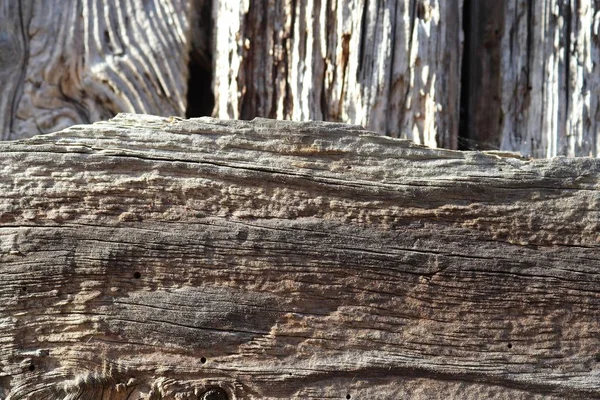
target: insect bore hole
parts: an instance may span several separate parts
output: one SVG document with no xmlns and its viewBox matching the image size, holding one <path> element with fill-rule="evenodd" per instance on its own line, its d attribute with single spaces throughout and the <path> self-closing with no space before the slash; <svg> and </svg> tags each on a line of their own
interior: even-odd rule
<svg viewBox="0 0 600 400">
<path fill-rule="evenodd" d="M 200 360 L 201 364 L 205 364 L 207 361 L 208 360 L 204 357 L 201 357 Z"/>
<path fill-rule="evenodd" d="M 351 399 L 351 395 L 349 394 L 347 394 L 346 397 L 347 400 Z"/>
<path fill-rule="evenodd" d="M 33 372 L 35 369 L 36 368 L 35 365 L 31 364 L 28 369 L 29 369 L 29 371 Z"/>
<path fill-rule="evenodd" d="M 512 343 L 508 343 L 507 346 L 509 349 L 512 349 L 513 346 Z"/>
<path fill-rule="evenodd" d="M 133 277 L 136 279 L 140 279 L 141 277 L 141 273 L 136 271 L 135 273 L 134 271 Z"/>
</svg>

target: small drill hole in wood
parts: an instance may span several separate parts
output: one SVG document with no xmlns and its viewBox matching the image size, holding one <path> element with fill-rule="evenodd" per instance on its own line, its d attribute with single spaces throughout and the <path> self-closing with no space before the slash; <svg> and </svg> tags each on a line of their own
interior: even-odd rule
<svg viewBox="0 0 600 400">
<path fill-rule="evenodd" d="M 21 291 L 25 293 L 25 291 L 26 293 L 28 289 L 27 288 L 27 287 L 23 287 L 22 286 Z"/>
<path fill-rule="evenodd" d="M 141 277 L 141 273 L 136 271 L 133 275 L 135 279 L 140 279 Z"/>
<path fill-rule="evenodd" d="M 29 371 L 33 372 L 35 370 L 35 366 L 32 364 L 31 364 L 28 369 L 29 369 Z"/>
<path fill-rule="evenodd" d="M 351 395 L 349 394 L 347 394 L 346 397 L 347 400 L 351 399 Z"/>
<path fill-rule="evenodd" d="M 201 363 L 204 364 L 206 363 L 207 359 L 205 357 L 201 357 L 200 360 Z"/>
<path fill-rule="evenodd" d="M 508 343 L 507 346 L 510 350 L 513 346 L 512 343 Z"/>
</svg>

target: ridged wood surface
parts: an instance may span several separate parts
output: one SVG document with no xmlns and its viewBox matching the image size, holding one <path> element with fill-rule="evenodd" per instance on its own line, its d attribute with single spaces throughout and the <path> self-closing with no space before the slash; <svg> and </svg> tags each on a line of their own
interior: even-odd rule
<svg viewBox="0 0 600 400">
<path fill-rule="evenodd" d="M 406 0 L 375 2 L 366 0 L 306 1 L 277 0 L 272 2 L 249 1 L 244 2 L 214 1 L 215 28 L 213 37 L 215 66 L 214 71 L 215 117 L 250 119 L 257 116 L 281 119 L 341 121 L 361 125 L 380 133 L 395 137 L 403 137 L 428 146 L 456 147 L 459 118 L 462 0 L 438 1 L 416 1 Z"/>
<path fill-rule="evenodd" d="M 480 149 L 501 148 L 536 157 L 573 156 L 600 156 L 600 76 L 598 68 L 600 61 L 600 3 L 596 0 L 502 0 L 490 3 L 472 0 L 471 24 L 467 62 L 470 66 L 462 83 L 468 86 L 468 115 L 466 121 L 472 141 L 470 147 Z"/>
<path fill-rule="evenodd" d="M 109 122 L 84 125 L 26 140 L 0 144 L 0 399 L 362 399 L 366 398 L 413 399 L 580 399 L 600 397 L 600 284 L 599 263 L 600 161 L 592 158 L 529 160 L 499 154 L 426 149 L 407 141 L 378 136 L 353 125 L 256 120 L 248 122 L 121 115 Z"/>
<path fill-rule="evenodd" d="M 76 124 L 108 119 L 120 112 L 129 112 L 185 116 L 188 72 L 188 56 L 191 38 L 190 23 L 194 10 L 191 0 L 65 0 L 55 1 L 33 0 L 1 0 L 0 5 L 0 140 L 16 139 L 54 131 Z"/>
<path fill-rule="evenodd" d="M 454 0 L 319 1 L 313 0 L 234 1 L 224 0 L 93 0 L 77 1 L 3 0 L 0 4 L 0 139 L 12 139 L 59 130 L 73 124 L 104 120 L 119 112 L 145 112 L 164 116 L 209 113 L 212 106 L 211 80 L 215 98 L 215 117 L 251 119 L 256 116 L 298 120 L 326 120 L 360 124 L 376 132 L 409 139 L 433 147 L 513 151 L 540 158 L 557 156 L 597 156 L 600 150 L 600 115 L 598 67 L 600 60 L 600 6 L 597 0 L 501 0 L 493 2 Z M 189 51 L 193 54 L 191 89 L 192 107 L 187 108 Z"/>
</svg>

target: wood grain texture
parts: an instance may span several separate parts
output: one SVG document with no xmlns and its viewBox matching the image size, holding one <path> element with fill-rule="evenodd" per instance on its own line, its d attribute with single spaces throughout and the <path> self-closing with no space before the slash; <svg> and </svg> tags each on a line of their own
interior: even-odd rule
<svg viewBox="0 0 600 400">
<path fill-rule="evenodd" d="M 108 119 L 118 112 L 135 112 L 184 116 L 186 107 L 187 69 L 191 37 L 189 20 L 193 14 L 192 0 L 69 0 L 53 1 L 31 0 L 1 0 L 0 7 L 0 139 L 15 139 L 58 130 L 75 124 Z"/>
<path fill-rule="evenodd" d="M 464 77 L 470 87 L 469 115 L 470 137 L 483 148 L 500 148 L 538 157 L 569 156 L 598 156 L 600 152 L 600 104 L 598 100 L 600 89 L 597 67 L 600 62 L 600 4 L 593 0 L 564 1 L 560 0 L 504 0 L 487 4 L 472 0 L 470 43 L 471 53 L 469 60 L 471 70 L 469 76 Z"/>
<path fill-rule="evenodd" d="M 459 115 L 462 1 L 396 0 L 372 2 L 367 0 L 305 1 L 279 0 L 268 2 L 251 0 L 244 2 L 216 1 L 214 6 L 215 30 L 213 35 L 215 108 L 214 115 L 220 118 L 235 118 L 250 119 L 257 116 L 281 119 L 342 121 L 366 126 L 374 131 L 395 137 L 404 137 L 432 147 L 456 148 Z"/>
<path fill-rule="evenodd" d="M 600 275 L 598 270 L 600 239 L 600 160 L 590 158 L 530 160 L 487 153 L 427 149 L 407 141 L 380 136 L 354 126 L 318 122 L 186 120 L 123 114 L 109 122 L 74 127 L 55 133 L 0 145 L 0 397 L 4 399 L 216 399 L 205 392 L 219 387 L 229 399 L 362 399 L 366 398 L 457 399 L 582 399 L 600 397 Z"/>
</svg>

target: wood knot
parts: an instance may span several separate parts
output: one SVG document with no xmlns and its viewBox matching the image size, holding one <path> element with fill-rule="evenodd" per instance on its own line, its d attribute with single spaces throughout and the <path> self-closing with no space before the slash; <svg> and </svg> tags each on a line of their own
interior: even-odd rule
<svg viewBox="0 0 600 400">
<path fill-rule="evenodd" d="M 227 394 L 223 389 L 219 388 L 211 388 L 205 392 L 200 396 L 200 400 L 228 400 L 228 398 Z"/>
</svg>

